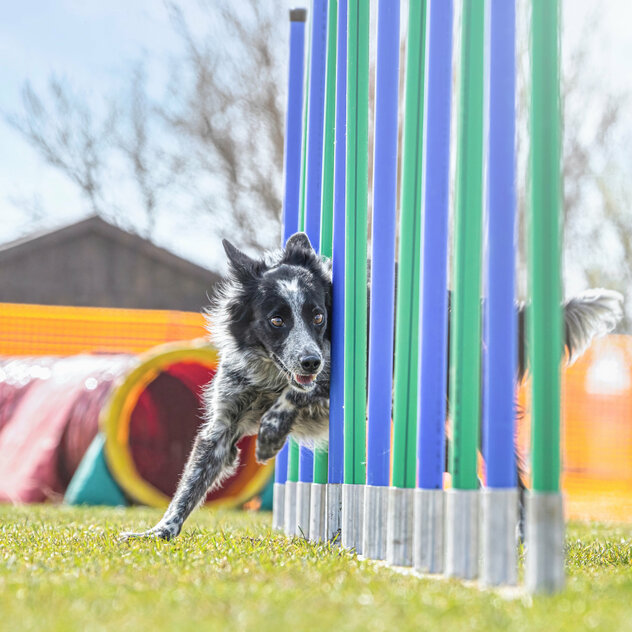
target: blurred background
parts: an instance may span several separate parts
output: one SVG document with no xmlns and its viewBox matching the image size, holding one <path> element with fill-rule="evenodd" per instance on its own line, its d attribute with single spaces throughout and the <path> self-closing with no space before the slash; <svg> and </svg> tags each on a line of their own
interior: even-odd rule
<svg viewBox="0 0 632 632">
<path fill-rule="evenodd" d="M 71 0 L 28 0 L 7 5 L 0 31 L 1 50 L 0 139 L 0 243 L 40 230 L 57 228 L 94 214 L 214 272 L 223 272 L 222 236 L 250 249 L 276 246 L 280 238 L 282 163 L 287 64 L 288 9 L 294 0 L 184 0 L 180 2 Z M 604 286 L 623 291 L 630 285 L 632 270 L 632 185 L 628 176 L 632 158 L 629 62 L 632 52 L 628 29 L 632 8 L 626 0 L 568 0 L 563 4 L 564 198 L 566 216 L 565 281 L 568 294 L 590 286 Z M 528 1 L 519 0 L 519 86 L 518 90 L 521 206 L 526 182 L 528 81 Z M 631 326 L 632 299 L 628 298 L 625 330 Z"/>
<path fill-rule="evenodd" d="M 9 357 L 89 353 L 140 354 L 162 343 L 185 341 L 204 335 L 204 323 L 197 315 L 225 267 L 221 239 L 225 237 L 251 252 L 277 246 L 281 236 L 283 147 L 287 70 L 288 8 L 299 3 L 282 0 L 183 0 L 174 3 L 151 0 L 29 0 L 5 5 L 0 30 L 0 244 L 0 302 L 3 314 L 0 353 Z M 620 291 L 626 296 L 626 317 L 617 333 L 632 334 L 632 179 L 632 130 L 630 73 L 632 5 L 625 0 L 568 0 L 563 4 L 562 85 L 564 120 L 564 278 L 566 295 L 599 285 Z M 602 351 L 577 370 L 581 393 L 620 398 L 606 415 L 603 400 L 595 409 L 615 426 L 602 425 L 598 433 L 606 442 L 593 457 L 596 463 L 616 451 L 619 470 L 607 474 L 612 480 L 626 477 L 632 490 L 632 448 L 629 339 L 624 336 L 604 342 Z M 528 177 L 529 1 L 518 0 L 518 182 L 520 214 L 524 213 Z M 598 442 L 586 429 L 576 470 L 581 472 Z M 26 310 L 18 305 L 86 307 L 87 311 Z M 523 227 L 518 265 L 521 293 L 525 292 Z M 580 404 L 579 395 L 572 400 L 580 413 L 597 404 Z M 15 410 L 0 409 L 0 450 L 3 420 Z M 135 310 L 124 312 L 92 312 L 89 308 Z M 23 373 L 5 373 L 15 382 L 25 378 Z M 42 362 L 34 375 L 41 380 Z"/>
</svg>

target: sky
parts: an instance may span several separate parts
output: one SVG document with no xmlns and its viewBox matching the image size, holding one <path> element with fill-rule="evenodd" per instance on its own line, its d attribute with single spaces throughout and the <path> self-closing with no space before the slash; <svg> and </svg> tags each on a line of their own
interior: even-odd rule
<svg viewBox="0 0 632 632">
<path fill-rule="evenodd" d="M 27 80 L 38 90 L 44 90 L 50 75 L 65 80 L 89 100 L 100 101 L 102 97 L 121 89 L 131 67 L 139 60 L 148 61 L 154 82 L 165 82 L 164 70 L 170 57 L 178 53 L 166 6 L 158 0 L 27 0 L 17 3 L 5 3 L 0 31 L 0 81 L 3 88 L 0 92 L 0 110 L 3 114 L 0 126 L 0 243 L 36 228 L 50 228 L 72 222 L 87 214 L 86 206 L 75 187 L 59 172 L 46 164 L 39 156 L 6 121 L 6 115 L 20 111 L 22 87 Z M 36 196 L 40 198 L 47 215 L 35 226 L 29 226 L 15 200 L 31 200 Z M 159 233 L 169 233 L 168 227 L 162 225 Z M 177 242 L 172 240 L 171 249 L 177 249 Z M 135 212 L 130 204 L 130 215 Z"/>
<path fill-rule="evenodd" d="M 88 212 L 75 187 L 53 168 L 49 167 L 6 121 L 6 115 L 20 111 L 20 94 L 25 81 L 29 80 L 36 89 L 43 89 L 51 75 L 67 80 L 90 100 L 122 89 L 122 83 L 130 68 L 140 59 L 146 63 L 150 79 L 149 89 L 161 92 L 167 80 L 166 68 L 170 59 L 178 55 L 180 44 L 171 27 L 167 6 L 158 0 L 23 0 L 19 2 L 3 2 L 3 18 L 0 22 L 0 111 L 3 115 L 0 120 L 0 242 L 8 241 L 36 229 L 56 227 L 77 220 Z M 632 58 L 632 38 L 629 34 L 629 26 L 632 22 L 632 3 L 627 0 L 566 0 L 564 4 L 564 46 L 581 38 L 582 30 L 597 10 L 602 13 L 602 35 L 598 40 L 600 45 L 590 56 L 591 71 L 599 73 L 616 90 L 632 88 L 630 65 Z M 207 267 L 221 268 L 217 241 L 207 234 L 213 226 L 193 226 L 179 218 L 177 209 L 160 217 L 155 236 L 156 242 Z M 35 224 L 29 224 L 16 201 L 40 199 L 47 213 Z M 179 3 L 194 25 L 201 10 L 197 0 L 183 0 Z M 143 221 L 130 200 L 129 214 L 132 225 Z"/>
</svg>

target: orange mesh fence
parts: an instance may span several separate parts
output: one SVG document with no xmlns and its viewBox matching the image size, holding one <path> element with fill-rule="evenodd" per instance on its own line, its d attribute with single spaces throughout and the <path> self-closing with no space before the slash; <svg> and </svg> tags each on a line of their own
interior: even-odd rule
<svg viewBox="0 0 632 632">
<path fill-rule="evenodd" d="M 38 355 L 65 356 L 88 352 L 115 353 L 139 353 L 165 342 L 189 340 L 202 337 L 206 334 L 204 317 L 198 313 L 176 311 L 54 306 L 0 303 L 0 354 L 5 356 Z"/>
<path fill-rule="evenodd" d="M 565 494 L 567 517 L 578 519 L 605 520 L 632 522 L 632 336 L 612 335 L 595 341 L 582 358 L 563 371 L 562 430 L 563 462 L 563 488 Z M 528 388 L 528 381 L 520 390 L 519 401 L 524 410 L 524 417 L 519 426 L 519 444 L 528 453 L 530 422 Z"/>
</svg>

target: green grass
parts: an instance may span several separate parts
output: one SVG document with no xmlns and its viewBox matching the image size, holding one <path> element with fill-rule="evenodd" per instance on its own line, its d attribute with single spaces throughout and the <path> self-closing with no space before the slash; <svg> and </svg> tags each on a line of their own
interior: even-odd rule
<svg viewBox="0 0 632 632">
<path fill-rule="evenodd" d="M 632 526 L 572 524 L 568 530 L 568 583 L 565 591 L 553 597 L 508 596 L 451 581 L 424 580 L 359 560 L 353 555 L 325 545 L 313 545 L 299 539 L 289 540 L 269 530 L 270 514 L 197 512 L 187 524 L 184 533 L 173 542 L 147 541 L 117 542 L 120 530 L 148 526 L 156 521 L 160 513 L 149 509 L 70 508 L 54 506 L 0 507 L 0 630 L 135 630 L 401 630 L 570 630 L 632 630 Z"/>
</svg>

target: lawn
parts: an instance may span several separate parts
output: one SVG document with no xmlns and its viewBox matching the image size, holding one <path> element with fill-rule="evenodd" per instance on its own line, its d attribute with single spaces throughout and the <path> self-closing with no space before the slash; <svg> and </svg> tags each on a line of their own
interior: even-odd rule
<svg viewBox="0 0 632 632">
<path fill-rule="evenodd" d="M 159 517 L 159 512 L 147 509 L 75 508 L 54 506 L 0 507 L 0 630 L 120 630 L 260 630 L 460 630 L 632 630 L 632 527 L 573 523 L 568 528 L 568 582 L 566 590 L 557 596 L 532 598 L 523 594 L 508 595 L 450 581 L 421 579 L 367 562 L 329 545 L 316 545 L 270 532 L 270 514 L 198 511 L 186 525 L 183 534 L 173 542 L 149 541 L 118 542 L 116 536 L 121 530 L 149 526 Z"/>
</svg>

